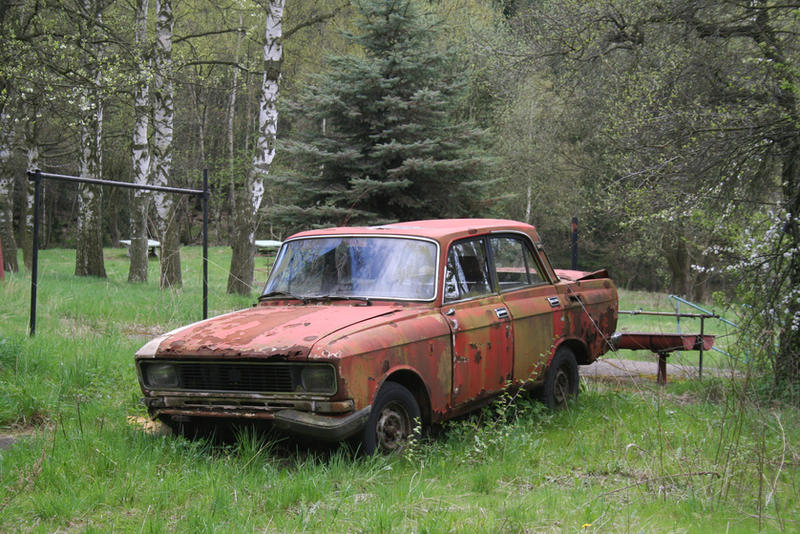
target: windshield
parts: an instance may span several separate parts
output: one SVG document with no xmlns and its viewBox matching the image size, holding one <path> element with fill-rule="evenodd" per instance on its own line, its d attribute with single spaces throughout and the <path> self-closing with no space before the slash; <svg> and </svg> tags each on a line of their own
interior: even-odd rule
<svg viewBox="0 0 800 534">
<path fill-rule="evenodd" d="M 334 237 L 300 239 L 287 242 L 281 250 L 266 286 L 263 295 L 285 295 L 302 298 L 321 297 L 351 297 L 414 300 L 432 300 L 435 296 L 437 246 L 432 242 L 407 238 L 338 236 Z"/>
</svg>

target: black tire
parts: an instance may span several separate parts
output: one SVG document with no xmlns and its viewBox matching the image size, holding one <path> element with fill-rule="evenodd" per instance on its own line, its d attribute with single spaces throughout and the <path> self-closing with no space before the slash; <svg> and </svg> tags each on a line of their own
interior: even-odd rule
<svg viewBox="0 0 800 534">
<path fill-rule="evenodd" d="M 565 406 L 569 400 L 577 396 L 579 379 L 576 359 L 572 350 L 566 347 L 561 347 L 556 352 L 550 365 L 545 374 L 545 380 L 541 392 L 540 399 L 551 409 L 557 409 Z"/>
<path fill-rule="evenodd" d="M 419 406 L 411 392 L 401 385 L 394 382 L 386 382 L 381 388 L 372 406 L 369 418 L 363 430 L 361 443 L 362 451 L 369 456 L 376 453 L 386 454 L 399 453 L 408 446 L 410 440 L 418 435 L 421 414 Z"/>
</svg>

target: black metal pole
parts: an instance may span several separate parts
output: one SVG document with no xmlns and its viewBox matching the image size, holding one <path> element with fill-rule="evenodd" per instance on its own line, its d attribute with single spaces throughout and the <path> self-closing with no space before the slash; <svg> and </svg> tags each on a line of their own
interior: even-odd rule
<svg viewBox="0 0 800 534">
<path fill-rule="evenodd" d="M 41 190 L 41 171 L 37 169 L 34 173 L 28 172 L 29 179 L 33 176 L 35 189 L 34 196 L 34 210 L 32 256 L 31 289 L 30 320 L 29 327 L 29 337 L 35 336 L 38 274 L 39 227 Z"/>
<path fill-rule="evenodd" d="M 571 224 L 571 267 L 574 271 L 578 269 L 578 218 L 573 216 Z"/>
<path fill-rule="evenodd" d="M 203 264 L 203 319 L 208 318 L 208 204 L 209 198 L 208 175 L 208 169 L 204 169 L 203 176 Z"/>
<path fill-rule="evenodd" d="M 704 342 L 704 321 L 705 317 L 702 315 L 700 319 L 701 323 L 700 341 L 699 352 L 699 371 L 698 378 L 702 379 L 703 364 Z"/>
</svg>

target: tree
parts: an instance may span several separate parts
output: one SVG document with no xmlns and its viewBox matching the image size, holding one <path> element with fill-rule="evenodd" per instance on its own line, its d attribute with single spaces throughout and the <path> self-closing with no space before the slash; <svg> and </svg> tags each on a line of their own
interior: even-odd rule
<svg viewBox="0 0 800 534">
<path fill-rule="evenodd" d="M 170 183 L 170 175 L 172 168 L 172 148 L 174 122 L 172 52 L 172 36 L 174 20 L 172 10 L 172 0 L 156 0 L 156 44 L 154 54 L 154 121 L 153 173 L 155 185 L 166 186 Z M 170 193 L 155 192 L 154 196 L 158 230 L 161 244 L 161 264 L 160 286 L 164 288 L 178 288 L 182 286 L 182 280 L 180 262 L 180 245 L 176 205 Z"/>
<path fill-rule="evenodd" d="M 355 5 L 358 17 L 357 32 L 345 37 L 363 53 L 329 58 L 330 70 L 305 91 L 295 108 L 301 110 L 307 123 L 286 148 L 298 161 L 298 169 L 303 177 L 300 182 L 307 193 L 304 203 L 306 217 L 319 224 L 344 224 L 481 214 L 487 210 L 483 193 L 490 184 L 487 178 L 489 159 L 481 148 L 484 132 L 465 121 L 456 121 L 454 112 L 463 92 L 452 53 L 437 46 L 435 21 L 425 16 L 417 2 L 410 0 L 366 0 Z"/>
<path fill-rule="evenodd" d="M 102 14 L 105 7 L 105 0 L 84 0 L 76 7 L 79 33 L 76 47 L 83 52 L 84 86 L 80 89 L 79 102 L 80 149 L 79 156 L 79 174 L 84 177 L 103 178 L 102 153 L 104 98 L 104 53 L 100 28 L 102 27 Z M 78 215 L 75 275 L 106 277 L 102 246 L 102 190 L 98 185 L 80 184 L 78 196 Z"/>
<path fill-rule="evenodd" d="M 253 281 L 255 247 L 254 242 L 258 212 L 262 202 L 265 187 L 264 183 L 275 155 L 275 149 L 278 121 L 277 104 L 283 57 L 282 36 L 282 27 L 284 0 L 270 0 L 267 6 L 265 34 L 263 74 L 259 104 L 258 127 L 254 158 L 244 186 L 237 191 L 233 203 L 233 208 L 235 221 L 232 238 L 232 256 L 227 289 L 229 293 L 249 294 Z"/>
<path fill-rule="evenodd" d="M 800 114 L 798 103 L 800 69 L 798 39 L 798 2 L 703 2 L 676 0 L 654 4 L 647 2 L 604 2 L 563 0 L 529 6 L 516 21 L 516 27 L 529 38 L 532 58 L 543 58 L 564 94 L 574 94 L 575 121 L 591 122 L 594 130 L 583 139 L 599 163 L 601 190 L 619 208 L 608 214 L 640 226 L 651 236 L 659 235 L 677 287 L 694 262 L 716 254 L 723 228 L 733 228 L 760 218 L 759 204 L 778 201 L 782 231 L 767 234 L 775 243 L 771 258 L 759 258 L 759 269 L 767 264 L 771 291 L 757 291 L 756 314 L 774 313 L 774 330 L 778 348 L 772 355 L 777 382 L 800 384 L 800 291 L 800 253 L 800 233 L 797 221 L 800 214 Z M 723 248 L 730 250 L 743 240 L 730 232 Z M 775 344 L 767 343 L 764 349 L 770 354 Z"/>
<path fill-rule="evenodd" d="M 133 182 L 139 185 L 149 185 L 150 169 L 150 155 L 148 137 L 148 130 L 150 111 L 149 92 L 150 54 L 147 48 L 147 28 L 148 0 L 137 0 L 135 13 L 134 62 L 139 66 L 134 85 L 134 125 L 132 139 L 132 152 Z M 131 212 L 131 234 L 129 282 L 146 282 L 148 277 L 147 217 L 151 196 L 142 190 L 134 190 Z"/>
</svg>

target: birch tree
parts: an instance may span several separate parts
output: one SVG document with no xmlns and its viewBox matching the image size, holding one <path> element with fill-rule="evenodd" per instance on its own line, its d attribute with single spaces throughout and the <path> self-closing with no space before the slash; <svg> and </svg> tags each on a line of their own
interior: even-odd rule
<svg viewBox="0 0 800 534">
<path fill-rule="evenodd" d="M 81 6 L 86 24 L 83 30 L 82 40 L 91 41 L 83 51 L 88 54 L 85 65 L 87 78 L 86 86 L 80 88 L 79 107 L 80 150 L 79 155 L 79 174 L 83 177 L 102 178 L 103 78 L 101 63 L 102 48 L 96 35 L 102 23 L 103 0 L 85 0 Z M 78 212 L 75 275 L 106 277 L 102 246 L 102 191 L 100 186 L 80 183 L 78 191 Z"/>
<path fill-rule="evenodd" d="M 174 20 L 171 0 L 156 0 L 156 40 L 154 52 L 154 70 L 153 83 L 154 115 L 153 119 L 154 139 L 152 168 L 154 185 L 165 186 L 169 185 L 172 160 L 172 148 L 174 128 L 172 54 L 172 36 Z M 180 259 L 180 247 L 174 200 L 170 194 L 155 192 L 154 197 L 157 224 L 161 245 L 161 260 L 160 287 L 178 288 L 182 286 Z"/>
<path fill-rule="evenodd" d="M 139 67 L 136 76 L 134 92 L 134 109 L 135 121 L 132 139 L 133 182 L 139 185 L 145 185 L 149 183 L 150 155 L 148 140 L 148 132 L 150 108 L 149 103 L 149 85 L 150 67 L 149 54 L 146 49 L 147 33 L 147 20 L 149 0 L 138 0 L 136 5 L 135 20 L 135 37 L 134 41 L 135 61 Z M 142 190 L 134 190 L 130 224 L 131 228 L 130 266 L 128 282 L 146 282 L 148 277 L 147 218 L 151 195 Z"/>
<path fill-rule="evenodd" d="M 13 204 L 14 182 L 13 175 L 6 166 L 11 158 L 13 151 L 13 141 L 14 137 L 13 120 L 7 110 L 7 100 L 5 97 L 0 104 L 0 243 L 3 253 L 3 263 L 0 268 L 10 272 L 18 271 L 16 241 L 14 237 L 13 224 Z M 2 94 L 7 90 L 3 87 Z"/>
<path fill-rule="evenodd" d="M 23 256 L 23 262 L 27 270 L 32 270 L 32 248 L 34 217 L 34 183 L 26 179 L 26 184 L 24 196 L 23 214 L 21 223 L 20 234 Z M 38 138 L 39 129 L 36 117 L 38 110 L 34 107 L 26 106 L 28 117 L 25 127 L 24 138 L 24 149 L 26 154 L 27 166 L 28 171 L 34 171 L 41 168 L 39 143 Z"/>
<path fill-rule="evenodd" d="M 277 104 L 283 56 L 282 37 L 282 23 L 285 0 L 270 0 L 266 7 L 267 11 L 265 31 L 264 58 L 264 65 L 259 106 L 258 133 L 252 165 L 243 187 L 237 193 L 234 200 L 234 226 L 232 238 L 232 256 L 227 288 L 228 293 L 249 294 L 253 281 L 255 247 L 254 243 L 258 212 L 264 195 L 265 183 L 275 152 L 278 113 Z"/>
</svg>

